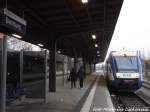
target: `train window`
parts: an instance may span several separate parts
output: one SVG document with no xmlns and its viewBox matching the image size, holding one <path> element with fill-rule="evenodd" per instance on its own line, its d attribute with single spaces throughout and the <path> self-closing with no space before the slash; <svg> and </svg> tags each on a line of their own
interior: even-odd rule
<svg viewBox="0 0 150 112">
<path fill-rule="evenodd" d="M 8 83 L 11 82 L 9 83 L 14 82 L 18 82 L 20 79 L 20 72 L 19 74 L 20 70 L 19 71 L 20 63 L 20 58 L 19 60 L 20 57 L 19 52 L 8 52 L 7 55 L 7 81 Z"/>
<path fill-rule="evenodd" d="M 44 71 L 44 65 L 43 67 L 44 63 L 44 59 L 43 59 L 39 57 L 25 56 L 24 57 L 24 73 L 43 73 Z"/>
<path fill-rule="evenodd" d="M 117 69 L 117 71 L 133 71 L 134 72 L 135 70 L 135 73 L 138 69 L 137 62 L 137 58 L 134 56 L 129 56 L 131 57 L 127 56 L 129 57 L 117 56 L 115 58 Z"/>
<path fill-rule="evenodd" d="M 40 80 L 44 80 L 44 74 L 45 70 L 44 61 L 44 57 L 42 56 L 42 52 L 36 52 L 24 51 L 23 62 L 23 82 L 26 83 L 31 82 L 35 82 Z"/>
</svg>

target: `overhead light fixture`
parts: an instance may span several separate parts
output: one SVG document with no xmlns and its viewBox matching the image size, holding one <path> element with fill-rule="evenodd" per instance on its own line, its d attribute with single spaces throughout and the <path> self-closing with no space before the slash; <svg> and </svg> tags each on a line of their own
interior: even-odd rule
<svg viewBox="0 0 150 112">
<path fill-rule="evenodd" d="M 88 3 L 88 0 L 82 0 L 82 2 L 83 4 Z"/>
<path fill-rule="evenodd" d="M 44 45 L 39 43 L 38 46 L 43 47 Z"/>
<path fill-rule="evenodd" d="M 20 39 L 23 37 L 17 34 L 12 34 L 12 36 Z"/>
<path fill-rule="evenodd" d="M 95 44 L 96 49 L 98 46 L 98 44 Z"/>
<path fill-rule="evenodd" d="M 94 40 L 96 39 L 96 35 L 93 34 L 92 37 L 93 41 Z"/>
<path fill-rule="evenodd" d="M 98 54 L 101 52 L 97 51 L 97 55 Z"/>
<path fill-rule="evenodd" d="M 61 52 L 62 51 L 58 51 L 56 52 L 60 54 Z"/>
</svg>

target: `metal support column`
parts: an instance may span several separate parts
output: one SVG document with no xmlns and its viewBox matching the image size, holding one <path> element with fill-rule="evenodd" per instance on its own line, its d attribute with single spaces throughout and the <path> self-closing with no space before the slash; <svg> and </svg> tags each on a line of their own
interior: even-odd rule
<svg viewBox="0 0 150 112">
<path fill-rule="evenodd" d="M 20 84 L 22 87 L 23 81 L 23 50 L 21 50 L 20 53 Z"/>
<path fill-rule="evenodd" d="M 54 43 L 51 47 L 50 52 L 50 57 L 49 70 L 49 91 L 52 92 L 56 92 L 56 61 L 55 57 L 56 53 L 55 55 L 56 51 L 56 46 Z"/>
<path fill-rule="evenodd" d="M 63 56 L 63 75 L 62 79 L 63 77 L 62 82 L 64 86 L 65 84 L 65 65 L 66 63 L 65 56 Z"/>
<path fill-rule="evenodd" d="M 74 67 L 76 74 L 77 72 L 77 65 L 78 59 L 77 61 L 77 56 L 75 56 L 74 61 Z"/>
<path fill-rule="evenodd" d="M 105 39 L 105 25 L 106 19 L 105 21 L 106 17 L 106 0 L 104 0 L 104 5 L 103 14 L 104 12 L 103 19 L 103 42 Z"/>
<path fill-rule="evenodd" d="M 77 56 L 76 49 L 74 49 L 74 57 L 75 55 L 74 60 L 74 67 L 76 74 L 77 72 L 77 68 L 78 58 L 77 60 L 78 57 Z"/>
<path fill-rule="evenodd" d="M 1 82 L 0 87 L 1 85 L 0 90 L 0 112 L 5 112 L 6 110 L 6 86 L 7 72 L 7 36 L 4 36 L 2 44 L 2 59 L 1 66 L 2 64 L 1 69 Z"/>
<path fill-rule="evenodd" d="M 96 71 L 96 64 L 94 64 L 94 68 L 93 69 L 95 73 Z"/>
<path fill-rule="evenodd" d="M 85 76 L 86 79 L 86 74 L 87 76 L 86 71 L 86 63 L 83 59 L 83 65 Z"/>
<path fill-rule="evenodd" d="M 92 64 L 90 62 L 90 75 L 92 72 Z"/>
<path fill-rule="evenodd" d="M 48 63 L 47 64 L 48 59 L 47 50 L 45 50 L 45 54 L 44 63 L 45 68 L 44 66 L 45 70 L 44 73 L 45 71 L 45 93 L 44 102 L 47 103 L 47 99 L 48 87 L 48 78 L 47 80 L 48 76 L 48 67 L 47 69 Z"/>
</svg>

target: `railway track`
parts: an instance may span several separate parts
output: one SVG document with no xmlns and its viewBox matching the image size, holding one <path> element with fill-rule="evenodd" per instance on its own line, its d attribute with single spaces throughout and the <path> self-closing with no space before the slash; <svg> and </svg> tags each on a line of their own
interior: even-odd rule
<svg viewBox="0 0 150 112">
<path fill-rule="evenodd" d="M 150 89 L 150 83 L 144 81 L 142 87 L 149 89 Z"/>
<path fill-rule="evenodd" d="M 150 105 L 147 103 L 142 99 L 134 93 L 124 93 L 118 92 L 116 93 L 112 93 L 111 98 L 112 96 L 112 99 L 115 109 L 116 112 L 150 112 Z"/>
</svg>

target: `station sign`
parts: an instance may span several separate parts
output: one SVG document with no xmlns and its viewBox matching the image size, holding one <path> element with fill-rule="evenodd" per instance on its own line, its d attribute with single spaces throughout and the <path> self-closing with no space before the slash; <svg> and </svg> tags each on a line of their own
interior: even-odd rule
<svg viewBox="0 0 150 112">
<path fill-rule="evenodd" d="M 12 12 L 5 8 L 3 9 L 1 9 L 0 12 L 0 31 L 4 33 L 20 33 L 18 34 L 24 35 L 26 32 L 26 28 L 27 22 L 23 19 L 18 16 Z"/>
</svg>

